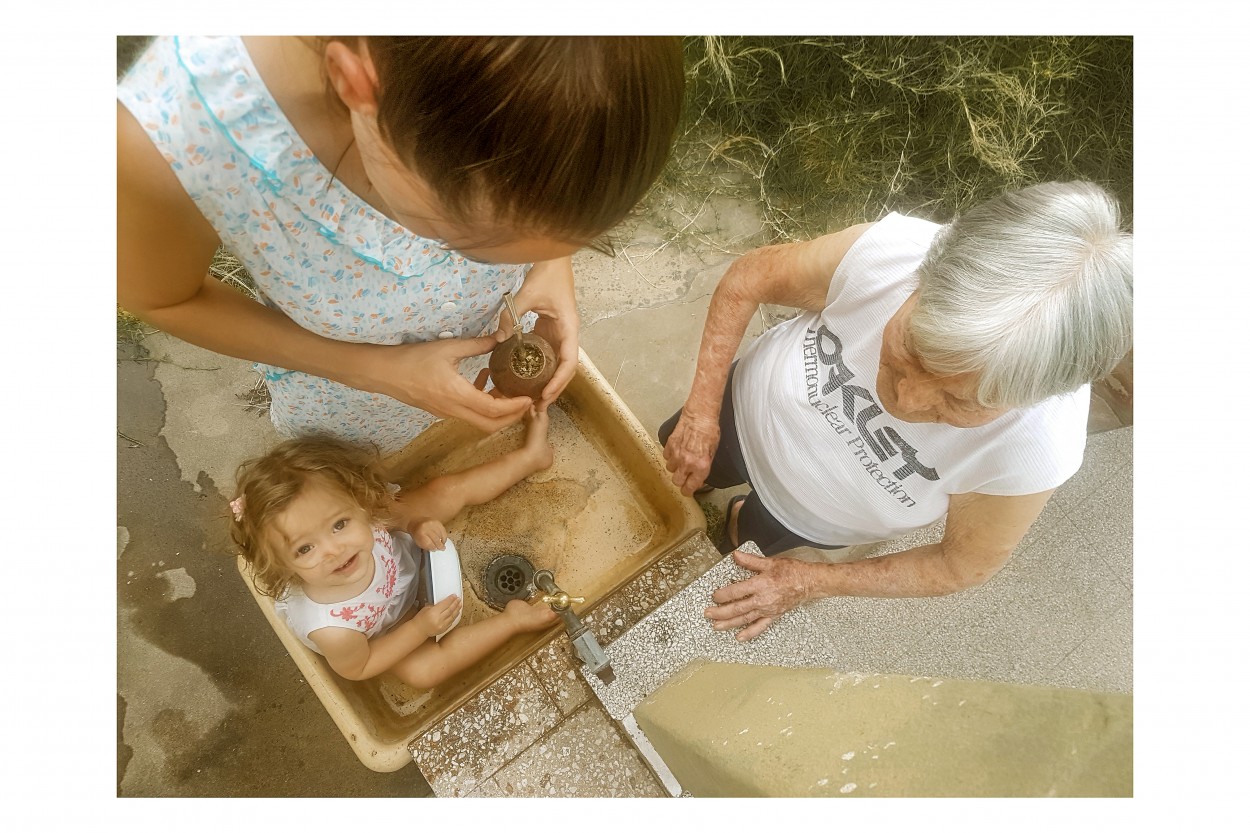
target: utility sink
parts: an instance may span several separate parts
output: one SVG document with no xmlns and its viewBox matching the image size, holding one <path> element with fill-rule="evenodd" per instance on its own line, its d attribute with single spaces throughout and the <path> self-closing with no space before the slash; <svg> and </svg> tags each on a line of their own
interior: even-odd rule
<svg viewBox="0 0 1250 833">
<path fill-rule="evenodd" d="M 575 377 L 550 410 L 550 441 L 555 451 L 554 465 L 516 485 L 490 503 L 466 509 L 448 525 L 448 533 L 459 552 L 464 580 L 463 625 L 495 614 L 483 583 L 486 567 L 501 555 L 520 555 L 538 569 L 549 569 L 562 590 L 587 600 L 573 608 L 580 615 L 588 612 L 706 524 L 700 507 L 672 484 L 659 448 L 583 352 Z M 426 730 L 553 639 L 567 640 L 561 624 L 542 633 L 518 635 L 484 662 L 431 690 L 412 689 L 387 673 L 368 681 L 350 681 L 335 675 L 323 658 L 303 646 L 276 616 L 272 600 L 251 589 L 258 605 L 361 761 L 376 771 L 393 771 L 412 761 L 407 746 Z M 487 437 L 461 421 L 444 419 L 387 460 L 393 480 L 401 484 L 415 483 L 492 458 L 521 445 L 525 427 L 520 423 Z M 238 564 L 249 588 L 244 561 Z"/>
</svg>

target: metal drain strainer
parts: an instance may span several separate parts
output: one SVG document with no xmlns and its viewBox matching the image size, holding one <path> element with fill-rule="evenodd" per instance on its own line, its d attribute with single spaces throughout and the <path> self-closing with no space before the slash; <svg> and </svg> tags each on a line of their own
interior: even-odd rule
<svg viewBox="0 0 1250 833">
<path fill-rule="evenodd" d="M 508 602 L 514 599 L 528 599 L 534 592 L 533 580 L 535 569 L 529 561 L 520 555 L 502 555 L 491 561 L 483 571 L 482 586 L 485 597 L 483 601 L 496 610 L 502 610 Z"/>
</svg>

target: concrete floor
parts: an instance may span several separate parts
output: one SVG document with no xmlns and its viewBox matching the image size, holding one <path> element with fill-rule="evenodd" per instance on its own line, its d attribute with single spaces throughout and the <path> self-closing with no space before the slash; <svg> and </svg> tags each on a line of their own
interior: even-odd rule
<svg viewBox="0 0 1250 833">
<path fill-rule="evenodd" d="M 117 367 L 118 565 L 118 794 L 124 796 L 425 796 L 432 792 L 414 765 L 386 775 L 361 766 L 256 607 L 227 553 L 226 506 L 236 464 L 274 440 L 268 418 L 247 409 L 241 397 L 256 381 L 248 363 L 211 354 L 158 333 L 148 336 L 141 349 L 119 345 Z M 1129 428 L 1092 437 L 1086 467 L 1051 503 L 1008 568 L 986 587 L 947 598 L 923 600 L 832 600 L 808 606 L 808 615 L 827 630 L 848 666 L 867 671 L 963 676 L 1132 691 L 1132 434 Z M 649 431 L 654 429 L 685 400 L 710 293 L 732 257 L 718 252 L 699 256 L 643 230 L 630 234 L 635 243 L 614 259 L 588 253 L 576 257 L 583 348 Z M 736 206 L 709 204 L 698 219 L 709 228 L 750 233 L 750 216 Z M 766 320 L 757 314 L 744 345 L 763 330 Z M 763 310 L 771 324 L 785 311 Z"/>
</svg>

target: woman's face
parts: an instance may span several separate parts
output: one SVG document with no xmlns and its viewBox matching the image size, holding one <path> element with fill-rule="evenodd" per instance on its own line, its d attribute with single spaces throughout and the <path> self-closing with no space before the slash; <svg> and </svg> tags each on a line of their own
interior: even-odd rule
<svg viewBox="0 0 1250 833">
<path fill-rule="evenodd" d="M 986 425 L 1006 413 L 1008 408 L 987 408 L 979 404 L 976 397 L 978 378 L 976 374 L 962 374 L 954 376 L 938 376 L 928 371 L 911 347 L 909 324 L 916 297 L 913 293 L 888 322 L 884 330 L 876 388 L 878 397 L 885 410 L 897 418 L 910 423 L 940 423 L 959 428 L 972 428 Z"/>
<path fill-rule="evenodd" d="M 387 214 L 408 229 L 419 235 L 439 241 L 444 247 L 472 260 L 485 263 L 532 263 L 566 257 L 581 249 L 580 244 L 544 236 L 537 236 L 485 219 L 480 223 L 464 224 L 449 220 L 436 195 L 420 176 L 406 167 L 395 152 L 381 136 L 375 119 L 352 112 L 352 124 L 363 166 L 374 189 L 384 202 Z"/>
</svg>

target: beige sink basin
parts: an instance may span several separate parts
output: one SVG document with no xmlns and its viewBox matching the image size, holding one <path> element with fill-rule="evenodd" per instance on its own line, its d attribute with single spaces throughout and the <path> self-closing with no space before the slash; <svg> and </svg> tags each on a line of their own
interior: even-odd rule
<svg viewBox="0 0 1250 833">
<path fill-rule="evenodd" d="M 694 531 L 704 529 L 705 517 L 695 501 L 680 494 L 664 468 L 660 449 L 582 352 L 576 376 L 550 411 L 555 462 L 549 469 L 531 476 L 488 504 L 466 509 L 447 528 L 459 552 L 465 581 L 463 624 L 496 613 L 486 603 L 482 581 L 484 568 L 499 555 L 520 554 L 538 569 L 551 569 L 561 589 L 587 600 L 573 608 L 582 615 L 641 573 Z M 486 661 L 435 688 L 417 691 L 387 674 L 360 683 L 339 678 L 321 657 L 303 646 L 276 617 L 271 599 L 252 592 L 269 622 L 361 761 L 376 771 L 393 771 L 410 762 L 408 743 L 552 639 L 566 639 L 561 625 L 542 633 L 517 636 Z M 419 482 L 496 456 L 520 445 L 524 430 L 520 424 L 486 437 L 464 423 L 448 420 L 436 424 L 387 461 L 396 482 Z"/>
</svg>

